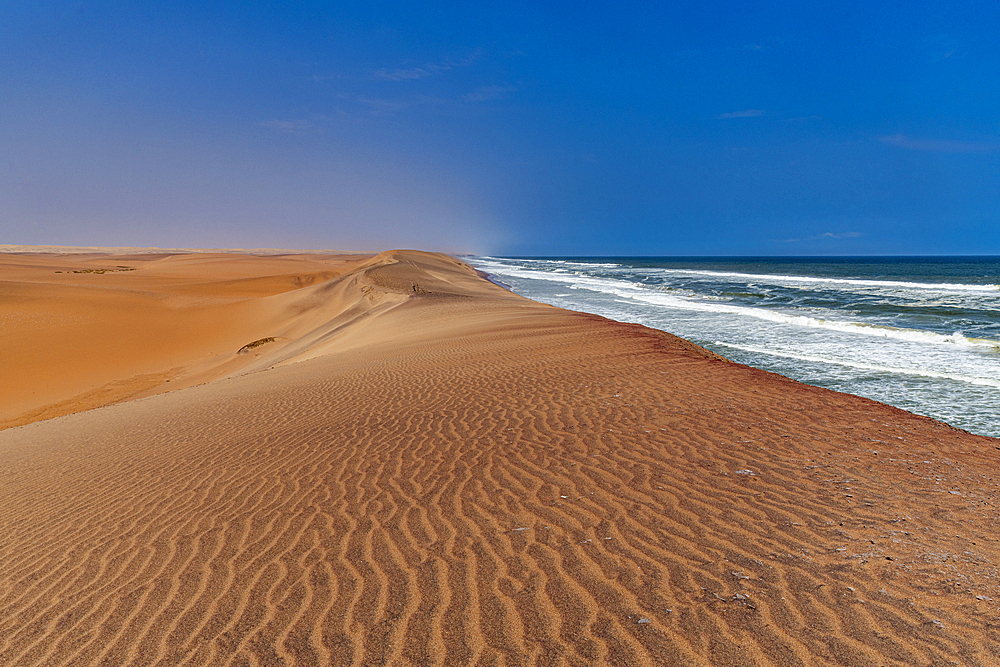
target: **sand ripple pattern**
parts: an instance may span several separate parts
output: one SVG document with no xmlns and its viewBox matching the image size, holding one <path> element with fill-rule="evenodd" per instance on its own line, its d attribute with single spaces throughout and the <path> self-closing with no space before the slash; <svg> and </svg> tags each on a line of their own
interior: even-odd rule
<svg viewBox="0 0 1000 667">
<path fill-rule="evenodd" d="M 66 665 L 992 665 L 1000 661 L 996 539 L 988 521 L 996 515 L 997 444 L 875 403 L 811 388 L 713 358 L 660 333 L 595 318 L 540 310 L 514 324 L 428 345 L 359 355 L 353 360 L 331 356 L 0 433 L 0 665 Z M 468 317 L 465 302 L 427 298 L 421 316 Z"/>
</svg>

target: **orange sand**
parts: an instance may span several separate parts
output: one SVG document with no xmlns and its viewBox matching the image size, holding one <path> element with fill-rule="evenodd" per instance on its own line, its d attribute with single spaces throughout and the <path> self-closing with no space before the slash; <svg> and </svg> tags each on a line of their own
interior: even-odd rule
<svg viewBox="0 0 1000 667">
<path fill-rule="evenodd" d="M 79 391 L 89 373 L 105 373 L 93 384 L 128 381 L 127 373 L 173 373 L 187 384 L 239 369 L 201 385 L 0 431 L 0 665 L 994 665 L 1000 663 L 1000 627 L 996 491 L 1000 440 L 976 436 L 872 401 L 815 388 L 729 362 L 669 334 L 531 303 L 482 280 L 469 267 L 444 256 L 397 250 L 365 260 L 325 257 L 90 257 L 89 265 L 136 263 L 138 271 L 33 279 L 40 256 L 4 257 L 3 312 L 16 335 L 4 334 L 4 406 L 45 409 L 44 400 L 25 401 L 9 380 L 56 400 Z M 237 356 L 242 344 L 273 335 L 277 339 Z M 309 286 L 274 276 L 316 275 Z M 48 386 L 25 375 L 51 370 Z M 29 325 L 16 317 L 38 318 L 34 347 Z M 96 355 L 102 332 L 116 341 Z M 74 353 L 51 348 L 78 342 Z M 60 377 L 74 387 L 60 394 Z"/>
<path fill-rule="evenodd" d="M 289 328 L 279 299 L 267 298 L 332 278 L 361 257 L 338 255 L 285 255 L 264 257 L 221 253 L 177 254 L 76 254 L 34 253 L 30 254 L 0 254 L 0 332 L 4 378 L 0 386 L 0 429 L 149 394 L 163 388 L 176 388 L 213 379 L 244 365 L 256 355 L 236 354 L 243 345 Z"/>
</svg>

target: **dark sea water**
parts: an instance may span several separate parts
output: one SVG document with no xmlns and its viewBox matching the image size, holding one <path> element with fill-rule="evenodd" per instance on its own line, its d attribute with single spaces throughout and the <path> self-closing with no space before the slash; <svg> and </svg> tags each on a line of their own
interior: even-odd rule
<svg viewBox="0 0 1000 667">
<path fill-rule="evenodd" d="M 815 385 L 864 396 L 942 420 L 975 433 L 1000 437 L 1000 257 L 672 258 L 667 257 L 535 258 L 470 257 L 466 260 L 523 296 L 565 308 L 599 314 L 616 320 L 640 323 L 679 335 L 733 360 L 775 372 Z"/>
</svg>

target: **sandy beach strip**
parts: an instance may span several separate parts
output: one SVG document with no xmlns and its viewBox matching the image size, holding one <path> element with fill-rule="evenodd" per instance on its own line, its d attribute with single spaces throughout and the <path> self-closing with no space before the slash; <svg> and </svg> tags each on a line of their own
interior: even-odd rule
<svg viewBox="0 0 1000 667">
<path fill-rule="evenodd" d="M 479 277 L 471 267 L 444 255 L 397 250 L 372 257 L 233 255 L 56 256 L 41 279 L 40 256 L 2 256 L 4 371 L 0 440 L 0 665 L 994 665 L 1000 663 L 1000 545 L 995 531 L 1000 443 L 866 399 L 821 389 L 732 363 L 670 334 L 527 301 Z M 79 396 L 115 382 L 134 384 L 121 395 Z M 37 421 L 68 400 L 64 416 Z"/>
</svg>

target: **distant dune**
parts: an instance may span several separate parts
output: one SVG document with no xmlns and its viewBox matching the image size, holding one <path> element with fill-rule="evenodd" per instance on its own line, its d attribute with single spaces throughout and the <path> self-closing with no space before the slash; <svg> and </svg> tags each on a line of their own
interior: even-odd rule
<svg viewBox="0 0 1000 667">
<path fill-rule="evenodd" d="M 111 254 L 87 252 L 27 253 L 22 245 L 15 254 L 0 254 L 0 331 L 4 339 L 5 382 L 0 383 L 0 428 L 67 414 L 131 398 L 208 381 L 252 362 L 257 357 L 236 354 L 244 345 L 264 337 L 295 335 L 303 320 L 302 313 L 289 314 L 286 303 L 303 298 L 302 288 L 329 280 L 368 255 L 293 254 L 251 256 L 237 253 L 117 252 Z"/>
<path fill-rule="evenodd" d="M 119 246 L 77 246 L 0 244 L 0 253 L 17 254 L 81 255 L 88 254 L 112 255 L 157 254 L 216 254 L 220 253 L 250 255 L 254 256 L 267 255 L 273 256 L 294 254 L 331 255 L 374 254 L 368 253 L 347 252 L 340 250 L 300 250 L 269 248 L 241 249 L 233 248 L 208 249 L 198 248 L 174 248 Z"/>
<path fill-rule="evenodd" d="M 0 541 L 0 665 L 1000 665 L 1000 552 L 995 529 L 1000 442 L 858 397 L 818 389 L 728 361 L 670 334 L 527 301 L 483 279 L 470 266 L 445 255 L 395 250 L 377 255 L 186 253 L 0 254 Z"/>
</svg>

